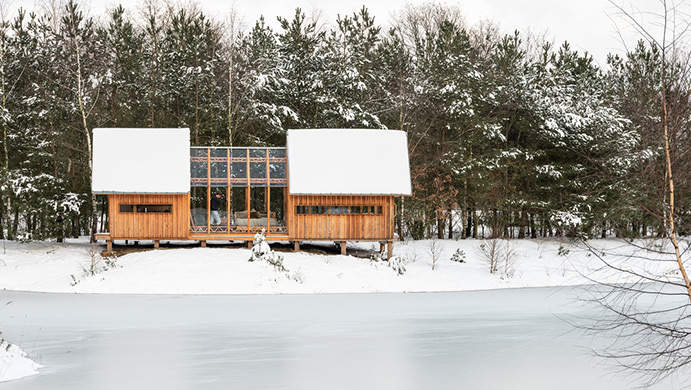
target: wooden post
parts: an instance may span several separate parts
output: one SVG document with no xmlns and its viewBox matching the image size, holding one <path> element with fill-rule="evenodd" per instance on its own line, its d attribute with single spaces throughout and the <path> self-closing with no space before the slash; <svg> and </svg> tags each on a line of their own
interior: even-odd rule
<svg viewBox="0 0 691 390">
<path fill-rule="evenodd" d="M 210 171 L 210 148 L 207 148 L 207 233 L 211 233 L 210 226 L 211 228 L 210 219 L 210 210 L 211 194 Z"/>
<path fill-rule="evenodd" d="M 251 234 L 250 227 L 250 190 L 251 186 L 250 165 L 250 152 L 249 147 L 246 151 L 247 162 L 246 163 L 246 174 L 247 178 L 246 197 L 247 224 L 247 232 Z"/>
<path fill-rule="evenodd" d="M 158 249 L 159 247 L 159 240 L 154 240 L 154 249 Z"/>
<path fill-rule="evenodd" d="M 341 249 L 341 253 L 342 255 L 346 255 L 346 241 L 341 241 L 341 245 L 340 243 Z"/>
<path fill-rule="evenodd" d="M 393 241 L 388 241 L 387 246 L 387 260 L 388 260 L 392 257 L 393 253 Z"/>
<path fill-rule="evenodd" d="M 248 249 L 252 249 L 253 245 L 253 241 L 247 241 L 247 247 Z"/>
<path fill-rule="evenodd" d="M 378 243 L 380 244 L 379 254 L 380 252 L 381 254 L 384 250 L 386 243 L 382 241 Z"/>
<path fill-rule="evenodd" d="M 300 249 L 300 243 L 299 241 L 295 241 L 293 242 L 294 246 L 294 251 L 299 251 Z"/>
<path fill-rule="evenodd" d="M 266 183 L 265 192 L 266 190 L 265 196 L 265 200 L 267 215 L 267 235 L 270 230 L 271 225 L 270 224 L 271 215 L 270 198 L 270 175 L 269 152 L 268 147 L 265 151 L 266 155 Z"/>
<path fill-rule="evenodd" d="M 206 247 L 206 240 L 201 240 L 200 243 L 201 243 L 201 247 L 204 248 Z"/>
<path fill-rule="evenodd" d="M 106 240 L 107 248 L 107 252 L 112 252 L 112 240 Z"/>
<path fill-rule="evenodd" d="M 232 198 L 230 193 L 231 189 L 230 188 L 230 172 L 232 165 L 230 162 L 231 152 L 229 147 L 226 151 L 226 171 L 228 178 L 228 187 L 226 187 L 226 230 L 230 235 L 230 214 L 232 205 L 229 203 Z"/>
</svg>

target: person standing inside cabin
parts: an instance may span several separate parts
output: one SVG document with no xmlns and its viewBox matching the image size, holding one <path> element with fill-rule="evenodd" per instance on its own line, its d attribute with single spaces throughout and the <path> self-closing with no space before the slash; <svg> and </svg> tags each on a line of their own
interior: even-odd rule
<svg viewBox="0 0 691 390">
<path fill-rule="evenodd" d="M 221 225 L 221 219 L 218 211 L 222 203 L 221 197 L 221 193 L 216 193 L 210 202 L 210 223 L 213 225 Z"/>
</svg>

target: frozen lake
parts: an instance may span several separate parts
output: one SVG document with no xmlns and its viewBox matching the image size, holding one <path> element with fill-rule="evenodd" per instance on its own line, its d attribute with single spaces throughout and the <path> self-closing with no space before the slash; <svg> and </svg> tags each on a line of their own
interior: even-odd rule
<svg viewBox="0 0 691 390">
<path fill-rule="evenodd" d="M 573 329 L 559 316 L 589 316 L 589 311 L 574 302 L 580 289 L 517 289 L 471 292 L 414 294 L 279 295 L 247 296 L 160 296 L 84 295 L 0 292 L 0 328 L 5 338 L 18 344 L 44 367 L 39 375 L 2 384 L 2 389 L 341 389 L 585 389 L 592 388 L 629 389 L 633 386 L 623 378 L 609 376 L 608 370 L 586 352 L 591 340 Z M 670 383 L 654 388 L 671 389 Z"/>
</svg>

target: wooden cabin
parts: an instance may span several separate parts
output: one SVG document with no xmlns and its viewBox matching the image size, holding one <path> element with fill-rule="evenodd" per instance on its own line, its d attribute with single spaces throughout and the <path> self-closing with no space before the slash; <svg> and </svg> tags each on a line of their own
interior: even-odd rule
<svg viewBox="0 0 691 390">
<path fill-rule="evenodd" d="M 250 245 L 255 233 L 265 230 L 268 241 L 292 241 L 298 250 L 300 241 L 333 241 L 339 243 L 344 254 L 347 241 L 370 241 L 387 243 L 391 254 L 394 237 L 395 196 L 411 196 L 411 188 L 406 135 L 403 131 L 346 129 L 288 130 L 286 148 L 261 147 L 190 147 L 189 129 L 110 129 L 94 129 L 94 159 L 92 192 L 108 196 L 108 232 L 99 233 L 96 238 L 105 240 L 110 251 L 114 240 L 153 240 L 156 248 L 160 240 L 197 240 L 205 247 L 206 241 L 246 241 Z M 220 221 L 212 217 L 215 196 L 222 199 L 217 211 Z"/>
</svg>

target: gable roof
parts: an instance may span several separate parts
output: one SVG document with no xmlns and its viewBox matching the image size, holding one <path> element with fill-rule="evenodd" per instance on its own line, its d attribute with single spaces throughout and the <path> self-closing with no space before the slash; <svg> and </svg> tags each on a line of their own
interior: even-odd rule
<svg viewBox="0 0 691 390">
<path fill-rule="evenodd" d="M 93 154 L 92 193 L 188 193 L 190 189 L 190 142 L 189 129 L 103 128 L 93 129 Z"/>
<path fill-rule="evenodd" d="M 388 195 L 412 195 L 408 154 L 407 136 L 405 132 L 396 130 L 354 129 L 311 129 L 307 130 L 287 130 L 287 148 L 289 183 L 290 194 Z"/>
</svg>

